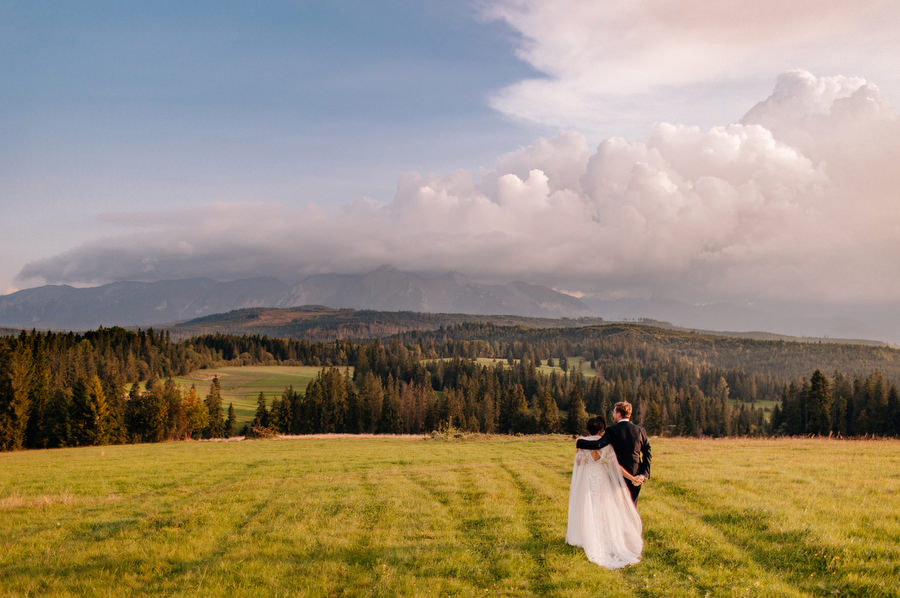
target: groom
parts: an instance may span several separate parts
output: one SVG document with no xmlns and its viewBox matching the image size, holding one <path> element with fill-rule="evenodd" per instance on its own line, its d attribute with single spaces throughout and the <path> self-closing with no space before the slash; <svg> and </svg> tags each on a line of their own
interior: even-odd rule
<svg viewBox="0 0 900 598">
<path fill-rule="evenodd" d="M 578 449 L 598 450 L 611 444 L 618 460 L 619 464 L 642 482 L 650 476 L 651 449 L 646 432 L 642 427 L 634 424 L 630 420 L 632 405 L 626 401 L 615 403 L 613 417 L 616 423 L 608 427 L 604 435 L 598 440 L 578 439 L 576 445 Z M 641 488 L 625 479 L 635 505 Z"/>
</svg>

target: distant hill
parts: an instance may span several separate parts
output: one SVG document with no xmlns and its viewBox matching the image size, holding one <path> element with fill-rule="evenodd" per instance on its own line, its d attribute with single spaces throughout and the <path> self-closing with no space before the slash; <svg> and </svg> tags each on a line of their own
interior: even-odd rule
<svg viewBox="0 0 900 598">
<path fill-rule="evenodd" d="M 691 329 L 675 326 L 670 323 L 645 318 L 627 322 L 610 322 L 596 317 L 574 318 L 547 318 L 449 313 L 392 312 L 369 310 L 337 309 L 321 306 L 303 306 L 291 308 L 251 308 L 211 315 L 166 327 L 174 339 L 185 339 L 206 334 L 251 335 L 319 341 L 372 339 L 417 332 L 428 333 L 469 323 L 473 330 L 483 330 L 482 325 L 528 329 L 586 329 L 597 326 L 623 326 L 627 329 L 642 330 L 670 331 L 672 338 L 740 339 L 786 343 L 844 345 L 859 345 L 888 348 L 886 343 L 872 340 L 801 337 L 753 331 L 746 332 Z M 466 337 L 458 330 L 453 332 L 454 337 Z"/>
<path fill-rule="evenodd" d="M 380 338 L 408 332 L 433 331 L 468 323 L 529 328 L 569 328 L 604 324 L 601 318 L 558 319 L 530 317 L 441 313 L 437 314 L 406 311 L 396 312 L 328 308 L 321 306 L 305 306 L 292 308 L 252 308 L 212 315 L 172 325 L 168 329 L 174 339 L 183 339 L 206 334 L 252 335 L 325 341 L 340 339 L 363 339 Z"/>
<path fill-rule="evenodd" d="M 277 295 L 287 289 L 287 285 L 273 278 L 251 279 L 225 283 L 201 278 L 148 283 L 140 282 L 118 282 L 91 288 L 76 288 L 69 286 L 46 286 L 26 290 L 0 297 L 0 325 L 27 328 L 71 330 L 86 330 L 104 326 L 138 326 L 185 320 L 208 314 L 228 311 L 241 307 L 270 305 Z"/>
<path fill-rule="evenodd" d="M 646 319 L 638 322 L 605 322 L 597 318 L 571 319 L 529 318 L 510 316 L 477 316 L 461 314 L 424 314 L 412 312 L 380 312 L 364 310 L 343 310 L 309 306 L 301 308 L 277 309 L 248 309 L 210 316 L 177 325 L 169 329 L 172 339 L 179 340 L 214 334 L 243 338 L 249 335 L 269 338 L 253 340 L 264 345 L 274 339 L 288 338 L 322 342 L 339 339 L 357 342 L 375 338 L 395 338 L 405 344 L 419 341 L 438 344 L 475 342 L 477 346 L 506 347 L 565 347 L 569 355 L 602 354 L 648 366 L 652 363 L 684 360 L 707 367 L 753 372 L 778 378 L 777 388 L 768 388 L 769 397 L 781 393 L 781 382 L 809 376 L 818 368 L 830 375 L 835 371 L 866 376 L 879 369 L 891 380 L 900 380 L 900 349 L 877 343 L 837 342 L 833 339 L 809 339 L 762 333 L 720 333 L 678 328 L 666 323 Z"/>
<path fill-rule="evenodd" d="M 518 316 L 525 317 L 574 318 L 592 315 L 590 308 L 576 298 L 545 287 L 518 282 L 502 284 L 481 284 L 455 273 L 430 276 L 407 273 L 388 268 L 381 268 L 367 274 L 355 275 L 324 274 L 312 276 L 291 287 L 275 278 L 258 278 L 226 282 L 219 282 L 205 278 L 151 282 L 118 282 L 91 288 L 50 285 L 26 290 L 0 297 L 0 326 L 43 329 L 86 330 L 104 326 L 157 326 L 245 308 L 260 307 L 288 308 L 308 304 L 326 305 L 335 308 Z"/>
</svg>

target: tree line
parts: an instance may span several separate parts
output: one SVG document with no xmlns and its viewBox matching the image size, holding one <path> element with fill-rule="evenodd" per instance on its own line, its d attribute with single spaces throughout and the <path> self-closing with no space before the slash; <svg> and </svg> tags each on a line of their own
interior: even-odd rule
<svg viewBox="0 0 900 598">
<path fill-rule="evenodd" d="M 541 330 L 480 324 L 459 326 L 383 340 L 318 342 L 253 336 L 205 335 L 174 343 L 166 332 L 102 329 L 85 333 L 28 332 L 0 338 L 0 446 L 2 450 L 224 436 L 236 433 L 233 407 L 225 409 L 216 378 L 206 392 L 178 387 L 172 379 L 198 369 L 222 365 L 287 364 L 320 366 L 322 370 L 306 389 L 289 388 L 269 403 L 263 394 L 254 423 L 256 429 L 300 434 L 318 432 L 422 433 L 442 428 L 491 433 L 581 432 L 588 414 L 609 414 L 614 403 L 626 399 L 634 405 L 634 418 L 652 434 L 706 436 L 787 434 L 900 435 L 897 384 L 880 371 L 835 373 L 830 380 L 817 369 L 811 378 L 787 378 L 760 367 L 775 355 L 789 355 L 781 343 L 730 343 L 721 339 L 668 334 L 624 327 L 582 330 Z M 837 355 L 844 364 L 891 365 L 897 355 L 882 348 L 862 348 L 863 360 L 852 362 L 853 348 L 816 347 L 812 354 Z M 738 353 L 746 353 L 746 367 L 730 367 Z M 796 348 L 805 364 L 810 354 L 807 346 Z M 777 371 L 796 371 L 796 364 L 782 363 Z"/>
<path fill-rule="evenodd" d="M 784 435 L 818 435 L 861 436 L 865 435 L 900 436 L 900 396 L 897 384 L 888 382 L 880 370 L 866 376 L 851 377 L 836 371 L 831 379 L 818 369 L 809 379 L 791 383 L 783 388 L 781 404 L 775 407 L 771 420 L 772 433 Z"/>
</svg>

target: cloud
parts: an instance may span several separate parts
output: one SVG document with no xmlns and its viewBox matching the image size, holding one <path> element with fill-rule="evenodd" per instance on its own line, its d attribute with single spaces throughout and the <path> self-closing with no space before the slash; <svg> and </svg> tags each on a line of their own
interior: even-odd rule
<svg viewBox="0 0 900 598">
<path fill-rule="evenodd" d="M 746 89 L 756 89 L 774 73 L 801 66 L 812 71 L 863 73 L 876 80 L 894 81 L 896 69 L 888 57 L 900 52 L 900 40 L 894 31 L 900 17 L 900 4 L 884 0 L 861 0 L 851 3 L 841 0 L 760 0 L 756 2 L 711 2 L 700 0 L 605 0 L 599 3 L 576 0 L 498 0 L 483 7 L 484 17 L 507 23 L 518 35 L 517 55 L 543 75 L 502 88 L 491 99 L 491 106 L 507 114 L 556 127 L 571 127 L 588 132 L 645 131 L 648 124 L 662 120 L 711 125 L 710 115 L 732 122 L 739 115 Z"/>
<path fill-rule="evenodd" d="M 608 137 L 592 149 L 580 133 L 564 132 L 498 158 L 496 170 L 478 175 L 464 170 L 444 175 L 409 173 L 400 178 L 394 200 L 383 204 L 365 199 L 338 206 L 264 204 L 215 204 L 204 210 L 109 216 L 108 221 L 142 223 L 128 232 L 25 266 L 19 278 L 78 283 L 202 276 L 224 279 L 270 274 L 290 279 L 321 271 L 362 272 L 386 263 L 404 270 L 429 271 L 459 270 L 477 276 L 524 280 L 606 297 L 663 295 L 693 301 L 740 298 L 828 302 L 900 300 L 900 208 L 896 191 L 900 186 L 900 123 L 878 88 L 860 77 L 816 77 L 801 70 L 780 75 L 771 96 L 755 105 L 740 123 L 708 128 L 660 123 L 642 141 Z"/>
</svg>

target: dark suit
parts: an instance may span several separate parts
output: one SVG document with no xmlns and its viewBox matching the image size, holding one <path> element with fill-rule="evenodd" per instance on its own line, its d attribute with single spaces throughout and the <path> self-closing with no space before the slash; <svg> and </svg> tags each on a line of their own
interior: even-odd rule
<svg viewBox="0 0 900 598">
<path fill-rule="evenodd" d="M 633 476 L 642 475 L 649 479 L 650 474 L 651 454 L 651 449 L 647 435 L 643 428 L 626 420 L 622 420 L 608 427 L 604 435 L 598 440 L 591 440 L 579 439 L 576 444 L 578 449 L 598 450 L 611 444 L 619 464 Z M 625 482 L 631 493 L 632 499 L 636 503 L 641 486 L 635 486 L 626 478 Z"/>
</svg>

